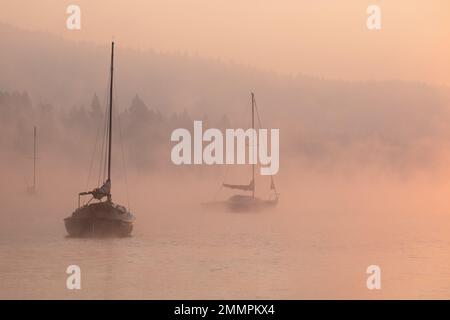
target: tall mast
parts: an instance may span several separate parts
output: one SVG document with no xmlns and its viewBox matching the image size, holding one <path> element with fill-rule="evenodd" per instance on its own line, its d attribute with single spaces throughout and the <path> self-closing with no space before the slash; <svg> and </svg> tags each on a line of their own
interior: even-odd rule
<svg viewBox="0 0 450 320">
<path fill-rule="evenodd" d="M 252 129 L 253 137 L 252 146 L 253 150 L 252 155 L 253 153 L 252 166 L 252 181 L 253 185 L 252 194 L 252 198 L 256 197 L 255 196 L 255 165 L 253 160 L 255 159 L 255 145 L 256 141 L 255 141 L 254 124 L 254 94 L 252 91 L 251 95 L 252 101 Z"/>
<path fill-rule="evenodd" d="M 36 187 L 36 134 L 37 130 L 35 125 L 34 128 L 34 152 L 33 161 L 34 159 L 33 168 L 33 189 L 37 188 Z"/>
<path fill-rule="evenodd" d="M 108 147 L 108 176 L 107 181 L 111 181 L 111 160 L 112 138 L 112 117 L 113 95 L 113 76 L 114 54 L 114 42 L 112 42 L 111 58 L 110 83 L 109 107 L 109 119 L 108 136 L 109 134 L 108 140 L 109 138 Z M 111 200 L 111 195 L 109 193 L 108 197 L 108 200 Z"/>
</svg>

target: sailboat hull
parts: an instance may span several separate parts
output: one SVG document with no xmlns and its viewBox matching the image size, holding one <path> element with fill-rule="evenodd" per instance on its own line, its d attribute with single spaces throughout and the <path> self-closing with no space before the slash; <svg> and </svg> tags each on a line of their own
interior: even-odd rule
<svg viewBox="0 0 450 320">
<path fill-rule="evenodd" d="M 112 236 L 119 237 L 125 237 L 130 235 L 133 228 L 133 224 L 129 222 L 118 221 L 101 219 L 85 219 L 65 218 L 65 226 L 68 233 L 71 237 L 108 237 Z"/>
<path fill-rule="evenodd" d="M 68 234 L 73 237 L 125 237 L 130 235 L 133 229 L 133 223 L 134 217 L 122 207 L 106 202 L 101 202 L 81 207 L 74 212 L 71 217 L 64 219 L 65 227 Z"/>
<path fill-rule="evenodd" d="M 214 209 L 224 209 L 231 212 L 256 212 L 276 207 L 278 203 L 278 199 L 268 200 L 263 200 L 258 198 L 254 198 L 250 196 L 236 195 L 225 201 L 219 201 L 204 203 L 203 206 L 207 208 Z"/>
<path fill-rule="evenodd" d="M 229 199 L 226 203 L 227 207 L 231 211 L 239 212 L 258 211 L 270 208 L 276 206 L 278 201 L 276 200 L 264 200 L 256 198 L 249 196 L 239 195 L 235 195 Z"/>
</svg>

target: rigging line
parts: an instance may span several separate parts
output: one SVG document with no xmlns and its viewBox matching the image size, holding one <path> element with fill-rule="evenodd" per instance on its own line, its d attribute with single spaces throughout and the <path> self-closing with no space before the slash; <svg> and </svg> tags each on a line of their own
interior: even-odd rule
<svg viewBox="0 0 450 320">
<path fill-rule="evenodd" d="M 108 94 L 107 97 L 107 106 L 106 104 L 107 110 L 107 115 L 105 119 L 105 138 L 104 143 L 105 149 L 103 167 L 103 182 L 106 181 L 108 163 L 109 143 L 108 143 L 110 131 L 111 129 L 109 126 L 109 120 L 111 109 L 110 111 L 109 105 L 112 101 L 109 100 L 113 98 Z M 111 91 L 109 90 L 111 85 L 110 80 L 108 80 L 108 92 Z M 108 79 L 112 78 L 111 77 L 111 68 L 109 71 L 109 77 Z"/>
<path fill-rule="evenodd" d="M 105 119 L 103 131 L 103 137 L 102 141 L 101 152 L 99 168 L 98 185 L 100 185 L 102 179 L 104 179 L 105 161 L 106 154 L 107 150 L 106 149 L 107 129 L 107 111 L 105 108 Z"/>
<path fill-rule="evenodd" d="M 120 120 L 121 116 L 116 110 L 115 115 L 115 117 L 117 120 L 119 128 L 119 136 L 121 148 L 122 155 L 122 159 L 124 174 L 124 176 L 126 191 L 127 202 L 128 210 L 131 211 L 128 182 L 126 162 L 124 148 L 123 136 L 122 131 L 121 122 Z M 113 81 L 113 93 L 115 101 L 117 101 L 117 97 L 115 89 L 116 86 L 115 79 Z"/>
<path fill-rule="evenodd" d="M 254 99 L 254 103 L 256 111 L 258 121 L 259 127 L 260 130 L 262 127 L 260 116 L 258 108 L 256 101 L 256 99 Z"/>
<path fill-rule="evenodd" d="M 127 201 L 128 208 L 131 212 L 131 209 L 129 197 L 129 190 L 128 185 L 127 170 L 125 156 L 123 139 L 122 130 L 121 126 L 120 115 L 117 116 L 119 128 L 120 143 L 121 145 L 122 158 L 124 174 L 126 191 Z"/>
<path fill-rule="evenodd" d="M 246 106 L 245 111 L 246 109 L 245 118 L 246 118 L 248 122 L 247 123 L 247 128 L 250 128 L 251 126 L 252 121 L 251 114 L 251 109 L 249 110 Z"/>
<path fill-rule="evenodd" d="M 222 183 L 216 192 L 213 197 L 213 200 L 216 200 L 217 197 L 220 192 L 223 188 L 223 183 L 225 183 L 228 173 L 230 167 L 228 166 L 226 166 L 226 170 L 222 181 L 223 181 Z"/>
<path fill-rule="evenodd" d="M 105 151 L 106 139 L 107 133 L 106 135 L 107 129 L 107 114 L 108 116 L 107 106 L 108 102 L 106 98 L 105 111 L 105 113 L 103 129 L 103 134 L 101 147 L 100 160 L 99 169 L 98 180 L 97 184 L 100 185 L 100 183 L 102 176 L 102 172 L 104 178 L 104 163 Z"/>
<path fill-rule="evenodd" d="M 104 120 L 103 129 L 103 135 L 101 143 L 100 161 L 99 165 L 98 178 L 97 185 L 100 185 L 101 177 L 103 170 L 104 157 L 105 155 L 104 151 L 106 143 L 106 139 L 107 135 L 106 136 L 108 113 L 108 97 L 109 77 L 108 75 L 106 88 L 103 100 L 104 111 L 104 115 L 103 120 Z"/>
<path fill-rule="evenodd" d="M 105 107 L 104 127 L 102 147 L 102 155 L 100 160 L 99 175 L 102 175 L 101 180 L 102 184 L 105 180 L 105 174 L 107 162 L 107 156 L 108 150 L 107 152 L 108 142 L 108 129 L 109 101 L 110 97 L 109 95 L 110 79 L 110 75 L 111 71 L 109 67 L 108 69 L 107 77 L 106 81 L 105 98 L 104 97 L 105 102 L 104 109 Z M 100 178 L 99 180 L 99 186 L 100 184 Z"/>
<path fill-rule="evenodd" d="M 87 179 L 85 189 L 86 191 L 89 185 L 89 181 L 92 173 L 92 170 L 93 164 L 97 149 L 99 137 L 100 135 L 100 126 L 97 126 L 97 131 L 94 146 L 94 148 L 90 162 L 90 164 Z"/>
<path fill-rule="evenodd" d="M 105 137 L 105 152 L 103 170 L 103 182 L 106 181 L 107 174 L 108 160 L 109 145 L 108 142 L 110 131 L 110 129 L 108 125 L 107 126 Z"/>
<path fill-rule="evenodd" d="M 256 101 L 256 99 L 254 99 L 254 103 L 256 111 L 258 121 L 259 125 L 260 130 L 262 127 L 259 111 Z M 273 175 L 271 175 L 271 177 L 273 184 L 273 189 L 276 195 L 278 195 L 279 194 L 275 185 L 275 180 Z"/>
<path fill-rule="evenodd" d="M 98 169 L 98 173 L 97 186 L 100 184 L 102 171 L 103 158 L 104 150 L 104 142 L 105 138 L 104 137 L 105 133 L 105 129 L 103 124 L 102 137 L 100 144 L 101 144 L 100 149 L 101 149 L 100 152 L 99 156 L 100 159 Z"/>
</svg>

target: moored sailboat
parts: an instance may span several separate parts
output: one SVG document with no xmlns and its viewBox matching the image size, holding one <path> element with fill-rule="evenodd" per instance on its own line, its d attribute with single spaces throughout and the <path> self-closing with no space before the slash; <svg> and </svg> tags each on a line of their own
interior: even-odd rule
<svg viewBox="0 0 450 320">
<path fill-rule="evenodd" d="M 238 190 L 246 192 L 251 192 L 251 194 L 235 194 L 225 201 L 216 201 L 205 203 L 208 206 L 224 206 L 229 210 L 239 212 L 249 212 L 274 207 L 278 204 L 279 194 L 276 188 L 273 176 L 269 176 L 271 180 L 270 185 L 270 193 L 269 199 L 262 199 L 255 196 L 256 187 L 255 174 L 255 170 L 256 164 L 253 162 L 251 170 L 251 179 L 250 183 L 242 185 L 243 184 L 236 184 L 222 183 L 222 187 Z M 251 94 L 251 124 L 253 131 L 255 128 L 255 116 L 256 104 L 253 91 Z M 253 139 L 253 143 L 255 143 L 255 139 Z"/>
<path fill-rule="evenodd" d="M 113 100 L 113 83 L 114 61 L 114 41 L 112 44 L 109 95 L 108 125 L 107 128 L 108 142 L 105 150 L 107 163 L 107 178 L 103 185 L 90 191 L 79 193 L 78 208 L 74 211 L 70 217 L 64 219 L 66 229 L 70 236 L 78 237 L 89 236 L 117 236 L 121 237 L 130 235 L 133 228 L 133 222 L 135 218 L 129 210 L 123 206 L 113 203 L 111 193 L 111 161 L 112 139 L 112 122 Z M 84 205 L 80 206 L 80 200 L 81 196 L 91 196 L 91 199 Z M 95 199 L 97 202 L 90 203 Z M 105 197 L 107 199 L 102 201 Z"/>
</svg>

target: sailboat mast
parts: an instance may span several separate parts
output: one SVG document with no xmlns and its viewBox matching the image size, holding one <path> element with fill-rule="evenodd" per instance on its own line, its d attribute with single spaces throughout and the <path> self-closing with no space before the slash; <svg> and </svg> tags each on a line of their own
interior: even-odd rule
<svg viewBox="0 0 450 320">
<path fill-rule="evenodd" d="M 112 138 L 112 117 L 113 95 L 113 76 L 114 54 L 114 42 L 112 42 L 111 58 L 110 83 L 109 107 L 109 119 L 108 136 L 109 134 L 108 140 L 109 138 L 108 145 L 108 176 L 107 180 L 111 182 L 111 160 Z"/>
<path fill-rule="evenodd" d="M 33 168 L 33 189 L 37 188 L 36 187 L 36 134 L 37 130 L 35 125 L 34 128 L 34 152 L 33 161 L 34 159 Z"/>
<path fill-rule="evenodd" d="M 253 185 L 252 192 L 252 198 L 256 197 L 255 196 L 255 165 L 253 160 L 252 163 L 252 181 Z M 252 127 L 253 135 L 254 133 L 254 94 L 252 91 L 251 95 L 252 101 Z M 256 139 L 255 135 L 254 134 L 252 143 L 253 152 L 253 156 L 255 159 L 255 153 L 254 155 L 255 149 L 255 142 L 256 144 L 255 137 Z"/>
</svg>

